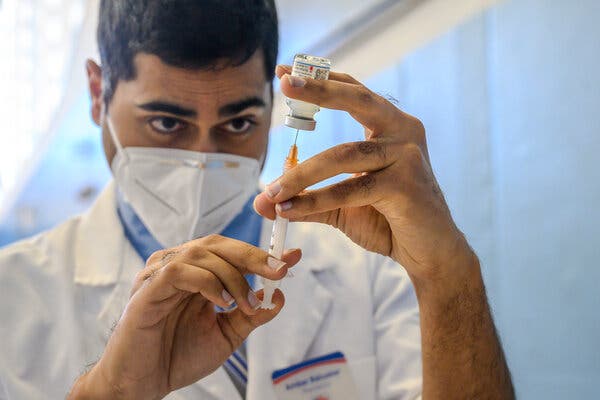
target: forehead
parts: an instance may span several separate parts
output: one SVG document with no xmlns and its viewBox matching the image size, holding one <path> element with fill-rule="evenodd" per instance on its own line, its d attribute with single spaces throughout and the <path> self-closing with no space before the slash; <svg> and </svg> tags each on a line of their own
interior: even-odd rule
<svg viewBox="0 0 600 400">
<path fill-rule="evenodd" d="M 136 79 L 125 82 L 120 82 L 117 90 L 122 89 L 125 95 L 131 97 L 133 101 L 138 102 L 160 99 L 188 105 L 195 108 L 199 107 L 203 109 L 216 107 L 250 97 L 265 98 L 270 91 L 266 76 L 262 52 L 258 51 L 247 61 L 243 65 L 211 69 L 188 69 L 171 66 L 164 63 L 157 56 L 143 53 L 136 55 L 134 62 L 136 69 Z"/>
</svg>

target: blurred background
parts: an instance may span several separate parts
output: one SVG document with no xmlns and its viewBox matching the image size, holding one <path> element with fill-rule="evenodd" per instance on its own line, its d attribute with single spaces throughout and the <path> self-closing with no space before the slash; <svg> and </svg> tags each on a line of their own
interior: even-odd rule
<svg viewBox="0 0 600 400">
<path fill-rule="evenodd" d="M 490 299 L 520 399 L 561 399 L 600 398 L 600 208 L 600 77 L 600 3 L 596 0 L 561 1 L 549 0 L 478 1 L 474 0 L 280 0 L 281 62 L 289 64 L 296 51 L 332 57 L 335 69 L 351 73 L 425 123 L 432 163 L 456 220 L 481 258 Z M 97 57 L 95 42 L 97 0 L 0 0 L 0 183 L 0 247 L 49 228 L 71 216 L 87 209 L 110 178 L 96 127 L 91 123 L 83 60 Z M 300 157 L 304 159 L 337 143 L 361 139 L 363 130 L 344 113 L 322 110 L 316 133 L 303 133 L 300 139 Z M 286 109 L 277 95 L 269 157 L 263 175 L 264 182 L 277 177 L 293 132 L 280 126 Z"/>
</svg>

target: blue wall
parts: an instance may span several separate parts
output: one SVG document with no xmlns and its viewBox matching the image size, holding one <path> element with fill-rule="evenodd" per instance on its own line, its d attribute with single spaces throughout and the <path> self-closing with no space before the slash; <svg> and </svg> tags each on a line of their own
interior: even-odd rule
<svg viewBox="0 0 600 400">
<path fill-rule="evenodd" d="M 598 75 L 600 60 L 600 2 L 589 0 L 574 2 L 534 0 L 517 0 L 506 2 L 475 18 L 412 54 L 399 64 L 368 80 L 368 86 L 380 93 L 398 99 L 401 108 L 423 120 L 426 126 L 432 162 L 455 218 L 480 256 L 491 302 L 520 399 L 563 399 L 598 398 L 600 377 L 600 267 L 600 166 L 600 79 Z M 324 111 L 319 115 L 320 127 L 315 136 L 304 135 L 303 149 L 306 157 L 333 144 L 360 138 L 361 129 L 340 113 Z M 273 149 L 280 149 L 288 139 L 284 135 L 274 141 Z"/>
</svg>

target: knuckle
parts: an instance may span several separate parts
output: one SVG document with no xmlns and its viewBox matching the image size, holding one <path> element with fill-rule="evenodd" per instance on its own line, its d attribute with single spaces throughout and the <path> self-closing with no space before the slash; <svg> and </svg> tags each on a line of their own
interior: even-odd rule
<svg viewBox="0 0 600 400">
<path fill-rule="evenodd" d="M 183 272 L 184 266 L 181 264 L 177 262 L 172 262 L 163 267 L 162 270 L 162 275 L 167 281 L 171 281 L 179 276 Z"/>
<path fill-rule="evenodd" d="M 362 85 L 361 84 L 358 88 L 357 98 L 359 106 L 360 107 L 368 108 L 373 106 L 376 100 L 374 94 L 371 90 L 366 87 Z"/>
<path fill-rule="evenodd" d="M 413 131 L 420 143 L 424 143 L 426 136 L 426 131 L 425 127 L 423 123 L 420 119 L 415 118 L 413 122 L 414 126 Z"/>
<path fill-rule="evenodd" d="M 383 144 L 373 141 L 364 141 L 362 142 L 358 142 L 357 149 L 358 153 L 364 156 L 369 156 L 373 154 L 379 157 L 383 162 L 386 158 L 386 148 Z"/>
<path fill-rule="evenodd" d="M 339 184 L 332 187 L 332 195 L 335 201 L 344 201 L 353 195 L 359 194 L 362 196 L 367 196 L 376 187 L 376 179 L 373 174 L 365 174 L 357 178 L 344 181 Z"/>
<path fill-rule="evenodd" d="M 333 98 L 333 94 L 328 85 L 329 81 L 313 80 L 313 85 L 315 96 L 322 102 L 326 103 Z"/>
<path fill-rule="evenodd" d="M 201 286 L 217 290 L 222 287 L 221 283 L 220 282 L 216 276 L 211 272 L 203 269 L 200 269 L 199 274 L 199 279 Z"/>
<path fill-rule="evenodd" d="M 193 260 L 197 260 L 203 258 L 206 252 L 205 248 L 197 245 L 191 245 L 184 250 L 182 254 L 186 259 Z"/>
<path fill-rule="evenodd" d="M 367 157 L 377 156 L 381 161 L 385 161 L 387 158 L 385 145 L 371 140 L 341 144 L 332 149 L 332 157 L 334 162 L 342 163 Z"/>
<path fill-rule="evenodd" d="M 262 258 L 258 253 L 254 247 L 250 246 L 246 246 L 244 249 L 243 254 L 244 260 L 247 260 L 249 265 L 252 265 L 260 261 Z"/>
<path fill-rule="evenodd" d="M 336 185 L 331 188 L 331 193 L 334 201 L 342 201 L 348 197 L 352 191 L 353 187 L 346 182 L 341 182 L 340 184 Z"/>
<path fill-rule="evenodd" d="M 149 257 L 147 261 L 146 266 L 151 266 L 156 264 L 159 265 L 165 265 L 171 261 L 181 250 L 175 249 L 164 249 L 155 252 Z"/>
<path fill-rule="evenodd" d="M 311 210 L 316 208 L 318 204 L 318 201 L 316 197 L 313 193 L 307 193 L 303 195 L 302 194 L 301 200 L 304 208 L 308 210 Z"/>
<path fill-rule="evenodd" d="M 416 132 L 424 134 L 425 132 L 425 128 L 424 124 L 421 120 L 417 118 L 413 118 L 414 129 Z"/>
<path fill-rule="evenodd" d="M 146 262 L 146 266 L 149 266 L 155 263 L 160 260 L 162 260 L 164 256 L 167 252 L 166 250 L 158 250 L 151 254 L 149 258 L 148 258 Z"/>
<path fill-rule="evenodd" d="M 339 145 L 332 149 L 332 154 L 334 161 L 339 162 L 344 162 L 350 160 L 355 159 L 358 153 L 358 149 L 356 143 L 346 143 Z"/>
<path fill-rule="evenodd" d="M 202 242 L 210 246 L 210 245 L 214 245 L 220 243 L 223 239 L 223 237 L 217 234 L 210 234 L 202 238 Z"/>
<path fill-rule="evenodd" d="M 403 146 L 402 151 L 402 160 L 406 167 L 407 172 L 411 174 L 416 170 L 422 169 L 424 160 L 423 154 L 420 148 L 417 144 L 413 143 L 408 143 Z"/>
<path fill-rule="evenodd" d="M 154 272 L 155 271 L 150 268 L 145 268 L 140 271 L 136 273 L 134 280 L 134 286 L 136 286 L 141 285 L 144 281 L 149 280 L 153 276 Z"/>
<path fill-rule="evenodd" d="M 365 174 L 358 179 L 355 184 L 357 189 L 365 194 L 367 194 L 371 192 L 376 186 L 377 182 L 376 177 L 372 174 Z"/>
</svg>

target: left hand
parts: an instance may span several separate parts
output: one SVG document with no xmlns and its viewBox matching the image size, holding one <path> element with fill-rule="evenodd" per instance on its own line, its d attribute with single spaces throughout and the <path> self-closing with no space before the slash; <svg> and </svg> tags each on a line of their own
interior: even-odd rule
<svg viewBox="0 0 600 400">
<path fill-rule="evenodd" d="M 427 149 L 425 129 L 419 120 L 402 112 L 387 100 L 376 94 L 348 75 L 332 72 L 328 81 L 308 79 L 294 83 L 290 77 L 291 67 L 279 66 L 276 74 L 281 80 L 281 91 L 288 97 L 309 102 L 327 108 L 346 111 L 365 128 L 365 141 L 340 144 L 321 153 L 298 165 L 270 184 L 265 191 L 256 197 L 254 205 L 258 213 L 272 220 L 278 214 L 293 221 L 306 221 L 324 223 L 334 226 L 363 248 L 391 257 L 405 267 L 412 279 L 435 279 L 457 273 L 453 266 L 465 267 L 473 265 L 475 257 L 464 237 L 455 224 L 432 170 Z M 305 190 L 309 186 L 342 173 L 351 173 L 355 176 L 327 187 L 316 190 Z"/>
</svg>

